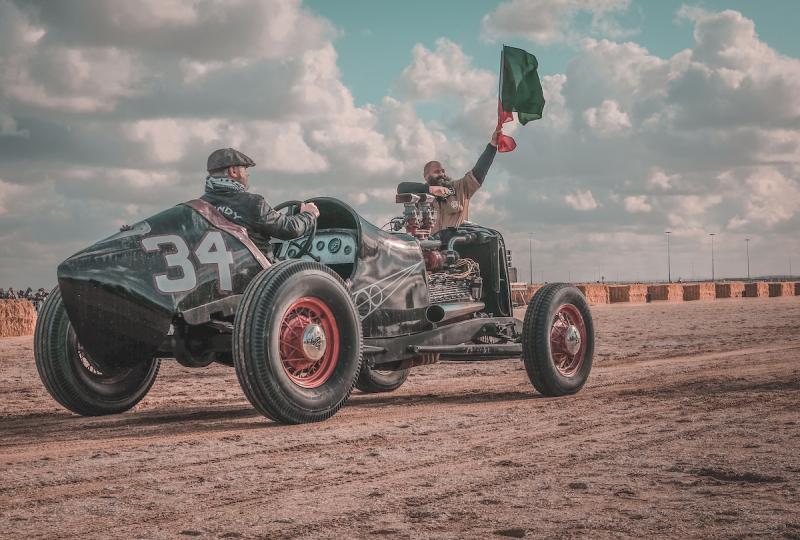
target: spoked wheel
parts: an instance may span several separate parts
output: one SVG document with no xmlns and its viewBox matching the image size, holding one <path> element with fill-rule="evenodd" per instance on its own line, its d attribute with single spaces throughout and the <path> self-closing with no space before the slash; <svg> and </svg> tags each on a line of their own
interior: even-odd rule
<svg viewBox="0 0 800 540">
<path fill-rule="evenodd" d="M 147 358 L 133 363 L 130 358 L 122 362 L 101 361 L 92 358 L 80 344 L 67 315 L 59 290 L 55 288 L 41 308 L 35 331 L 34 352 L 37 369 L 46 389 L 54 399 L 69 410 L 85 416 L 91 416 L 120 413 L 130 409 L 146 395 L 154 382 L 160 366 L 160 359 Z"/>
<path fill-rule="evenodd" d="M 303 388 L 317 388 L 326 382 L 334 371 L 338 358 L 340 342 L 339 330 L 331 309 L 320 299 L 313 297 L 303 297 L 291 304 L 284 315 L 281 323 L 280 336 L 280 354 L 284 370 L 291 381 Z"/>
<path fill-rule="evenodd" d="M 535 295 L 528 306 L 523 325 L 523 359 L 529 378 L 537 390 L 547 396 L 558 396 L 572 394 L 580 390 L 588 378 L 591 369 L 594 346 L 593 322 L 586 299 L 577 288 L 568 284 L 556 283 L 544 286 Z"/>
<path fill-rule="evenodd" d="M 349 397 L 361 369 L 362 336 L 359 316 L 347 290 L 338 275 L 326 267 L 313 262 L 291 260 L 281 262 L 265 270 L 252 281 L 244 293 L 235 319 L 233 357 L 238 379 L 247 398 L 259 412 L 275 421 L 294 424 L 324 420 L 336 413 Z"/>
<path fill-rule="evenodd" d="M 390 370 L 383 370 L 375 369 L 365 365 L 362 368 L 361 373 L 356 384 L 356 388 L 365 393 L 382 393 L 394 391 L 404 384 L 408 377 L 410 369 Z"/>
</svg>

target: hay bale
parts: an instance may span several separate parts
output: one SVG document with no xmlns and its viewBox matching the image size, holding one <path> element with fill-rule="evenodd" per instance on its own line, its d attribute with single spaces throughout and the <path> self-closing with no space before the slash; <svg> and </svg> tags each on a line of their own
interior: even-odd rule
<svg viewBox="0 0 800 540">
<path fill-rule="evenodd" d="M 731 298 L 731 287 L 729 283 L 717 283 L 715 287 L 715 292 L 716 298 Z"/>
<path fill-rule="evenodd" d="M 626 302 L 630 302 L 630 286 L 608 286 L 609 298 L 610 303 Z"/>
<path fill-rule="evenodd" d="M 647 286 L 643 284 L 636 284 L 632 285 L 629 285 L 629 302 L 634 303 L 642 303 L 646 302 Z"/>
<path fill-rule="evenodd" d="M 36 321 L 36 313 L 32 303 L 27 300 L 0 300 L 0 337 L 11 337 L 33 335 Z"/>
<path fill-rule="evenodd" d="M 656 301 L 656 300 L 665 301 L 678 301 L 683 300 L 683 285 L 679 284 L 658 284 L 648 286 L 647 289 L 651 296 L 651 300 Z"/>
<path fill-rule="evenodd" d="M 699 284 L 693 284 L 689 285 L 683 285 L 683 301 L 692 301 L 700 299 L 700 288 Z"/>
<path fill-rule="evenodd" d="M 794 292 L 795 296 L 800 296 L 800 282 L 795 282 L 794 287 Z"/>
<path fill-rule="evenodd" d="M 590 304 L 604 304 L 609 303 L 609 290 L 608 286 L 600 284 L 581 284 L 576 286 L 578 287 L 584 295 Z"/>
<path fill-rule="evenodd" d="M 745 285 L 743 282 L 730 282 L 731 294 L 731 298 L 744 298 Z"/>
<path fill-rule="evenodd" d="M 777 283 L 769 283 L 768 285 L 769 297 L 794 296 L 794 284 L 789 282 L 779 282 Z"/>
<path fill-rule="evenodd" d="M 752 298 L 759 297 L 765 297 L 769 296 L 769 285 L 765 282 L 754 282 L 745 284 L 744 297 Z"/>
<path fill-rule="evenodd" d="M 716 298 L 715 287 L 715 283 L 711 282 L 705 283 L 698 283 L 699 291 L 699 300 L 712 300 Z"/>
<path fill-rule="evenodd" d="M 742 298 L 744 291 L 744 283 L 740 282 L 731 282 L 727 283 L 716 283 L 715 290 L 716 298 Z"/>
</svg>

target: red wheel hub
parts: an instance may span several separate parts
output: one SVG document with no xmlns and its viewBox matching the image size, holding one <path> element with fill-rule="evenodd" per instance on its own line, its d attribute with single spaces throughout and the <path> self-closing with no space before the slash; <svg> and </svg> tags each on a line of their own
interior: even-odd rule
<svg viewBox="0 0 800 540">
<path fill-rule="evenodd" d="M 283 316 L 280 328 L 280 343 L 279 347 L 283 368 L 290 379 L 299 386 L 306 388 L 316 388 L 328 381 L 335 368 L 339 357 L 340 338 L 338 328 L 332 312 L 325 302 L 315 297 L 302 297 L 291 304 Z"/>
<path fill-rule="evenodd" d="M 576 306 L 572 304 L 564 304 L 558 308 L 551 324 L 550 337 L 551 354 L 556 368 L 561 375 L 568 377 L 574 376 L 580 369 L 583 364 L 586 350 L 587 336 L 586 327 L 582 315 Z"/>
</svg>

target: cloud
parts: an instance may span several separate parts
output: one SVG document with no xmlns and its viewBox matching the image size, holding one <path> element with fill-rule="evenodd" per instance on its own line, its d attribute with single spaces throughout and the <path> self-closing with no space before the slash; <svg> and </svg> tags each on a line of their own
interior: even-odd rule
<svg viewBox="0 0 800 540">
<path fill-rule="evenodd" d="M 575 210 L 584 211 L 597 209 L 598 205 L 593 196 L 590 190 L 584 191 L 578 190 L 573 193 L 566 195 L 564 199 L 567 204 Z"/>
<path fill-rule="evenodd" d="M 0 1 L 0 283 L 22 274 L 50 285 L 58 261 L 130 221 L 200 195 L 208 152 L 222 146 L 238 146 L 258 163 L 251 176 L 252 188 L 273 202 L 322 195 L 341 197 L 378 226 L 398 212 L 391 194 L 398 180 L 420 180 L 422 163 L 439 158 L 454 177 L 470 169 L 489 138 L 496 119 L 496 75 L 465 53 L 467 44 L 445 38 L 407 50 L 408 64 L 398 68 L 392 93 L 373 104 L 358 104 L 339 71 L 334 26 L 296 1 L 255 0 L 184 2 Z M 498 154 L 471 210 L 471 219 L 503 231 L 510 249 L 526 252 L 528 231 L 537 231 L 537 269 L 554 275 L 572 267 L 572 279 L 587 279 L 577 269 L 610 275 L 614 266 L 647 275 L 668 226 L 678 243 L 705 240 L 707 231 L 720 231 L 720 263 L 724 272 L 724 237 L 747 234 L 762 245 L 798 246 L 800 155 L 798 59 L 779 54 L 757 36 L 753 23 L 737 12 L 682 9 L 678 18 L 694 30 L 684 49 L 664 58 L 633 41 L 618 41 L 613 26 L 628 2 L 505 2 L 487 16 L 483 31 L 575 45 L 566 71 L 541 77 L 547 103 L 542 119 L 513 131 L 519 147 L 511 154 Z M 527 9 L 548 7 L 538 18 L 500 24 L 512 5 Z M 416 109 L 435 110 L 435 122 L 421 118 Z M 242 28 L 237 40 L 218 40 L 235 29 Z"/>
<path fill-rule="evenodd" d="M 29 137 L 31 133 L 27 130 L 19 130 L 18 127 L 17 122 L 14 117 L 4 112 L 0 111 L 0 136 L 19 137 Z"/>
<path fill-rule="evenodd" d="M 584 119 L 589 127 L 593 129 L 599 136 L 610 136 L 624 131 L 631 128 L 631 122 L 626 112 L 620 110 L 618 103 L 613 100 L 604 100 L 600 106 L 587 109 L 583 112 Z"/>
<path fill-rule="evenodd" d="M 238 58 L 256 58 L 279 59 L 293 56 L 327 43 L 335 34 L 332 24 L 303 7 L 300 0 L 240 0 L 232 1 L 210 0 L 199 2 L 192 0 L 150 0 L 139 2 L 92 0 L 64 0 L 54 3 L 43 0 L 21 3 L 48 32 L 48 40 L 71 47 L 109 47 L 174 58 L 187 58 L 200 61 L 228 61 Z"/>
<path fill-rule="evenodd" d="M 652 206 L 647 201 L 647 195 L 641 195 L 639 196 L 629 196 L 624 198 L 623 203 L 624 201 L 625 210 L 630 213 L 647 213 L 652 211 Z"/>
<path fill-rule="evenodd" d="M 471 58 L 464 54 L 460 46 L 445 38 L 438 38 L 435 51 L 430 51 L 420 44 L 415 45 L 412 52 L 412 63 L 403 70 L 399 82 L 401 93 L 406 97 L 413 100 L 428 99 L 451 96 L 460 98 L 466 106 L 496 93 L 497 79 L 496 75 L 489 71 L 473 68 Z"/>
<path fill-rule="evenodd" d="M 663 170 L 656 168 L 652 170 L 648 180 L 648 184 L 653 187 L 663 191 L 667 191 L 673 187 L 673 183 L 678 179 L 678 175 L 667 175 Z"/>
<path fill-rule="evenodd" d="M 573 26 L 578 15 L 587 14 L 592 16 L 591 31 L 609 37 L 618 38 L 632 35 L 636 30 L 625 30 L 611 18 L 612 14 L 627 11 L 630 0 L 512 0 L 501 3 L 493 12 L 482 18 L 481 35 L 485 40 L 494 41 L 503 37 L 521 37 L 540 44 L 548 44 L 568 41 L 576 32 Z"/>
<path fill-rule="evenodd" d="M 743 217 L 735 216 L 729 221 L 729 227 L 733 229 L 742 229 L 751 224 L 761 224 L 767 227 L 773 227 L 781 222 L 789 220 L 800 213 L 800 183 L 795 179 L 786 177 L 775 169 L 762 169 L 755 172 L 746 179 L 746 185 L 749 190 L 749 195 Z"/>
</svg>

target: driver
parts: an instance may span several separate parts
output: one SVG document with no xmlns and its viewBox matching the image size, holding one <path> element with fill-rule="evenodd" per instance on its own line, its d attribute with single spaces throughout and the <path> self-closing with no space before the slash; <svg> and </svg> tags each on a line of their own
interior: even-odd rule
<svg viewBox="0 0 800 540">
<path fill-rule="evenodd" d="M 261 195 L 247 192 L 249 185 L 249 167 L 255 166 L 255 162 L 244 154 L 232 148 L 217 149 L 208 156 L 207 167 L 208 175 L 205 182 L 205 192 L 201 199 L 210 203 L 229 220 L 245 228 L 249 236 L 260 250 L 270 259 L 272 254 L 271 237 L 287 240 L 301 237 L 310 230 L 320 213 L 315 203 L 302 203 L 298 215 L 289 216 L 274 210 Z"/>
<path fill-rule="evenodd" d="M 469 201 L 482 185 L 495 156 L 497 151 L 497 141 L 500 130 L 496 130 L 472 170 L 466 173 L 463 178 L 454 180 L 447 175 L 445 170 L 439 161 L 431 161 L 424 165 L 423 176 L 426 182 L 403 182 L 398 185 L 397 194 L 410 193 L 428 193 L 434 195 L 436 199 L 434 206 L 437 212 L 438 218 L 431 232 L 432 234 L 449 227 L 457 227 L 469 219 Z"/>
</svg>

